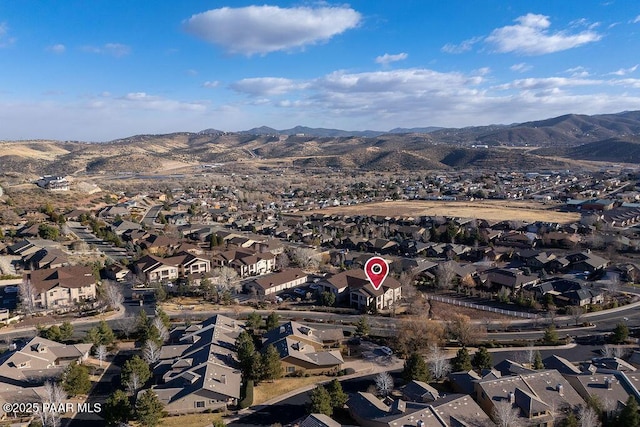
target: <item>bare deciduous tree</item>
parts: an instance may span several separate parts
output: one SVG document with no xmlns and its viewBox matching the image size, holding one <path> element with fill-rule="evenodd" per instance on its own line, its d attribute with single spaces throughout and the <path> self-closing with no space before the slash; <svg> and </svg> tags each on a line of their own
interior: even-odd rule
<svg viewBox="0 0 640 427">
<path fill-rule="evenodd" d="M 600 351 L 603 357 L 610 358 L 622 358 L 627 354 L 627 350 L 624 346 L 607 344 L 606 343 Z"/>
<path fill-rule="evenodd" d="M 58 383 L 52 381 L 48 381 L 44 383 L 41 403 L 51 407 L 59 406 L 67 397 L 63 387 Z M 41 405 L 37 414 L 43 427 L 57 427 L 61 425 L 61 413 L 57 411 L 48 411 Z"/>
<path fill-rule="evenodd" d="M 321 262 L 321 255 L 312 248 L 298 247 L 291 251 L 292 261 L 298 266 L 303 269 L 317 269 Z"/>
<path fill-rule="evenodd" d="M 155 317 L 153 321 L 152 326 L 156 328 L 158 332 L 159 336 L 163 343 L 164 342 L 169 338 L 169 332 L 160 317 Z"/>
<path fill-rule="evenodd" d="M 289 257 L 287 253 L 286 252 L 282 252 L 276 256 L 276 267 L 278 270 L 282 270 L 287 268 L 289 267 L 291 262 Z"/>
<path fill-rule="evenodd" d="M 142 385 L 140 379 L 140 378 L 137 372 L 133 372 L 129 377 L 125 385 L 127 389 L 127 390 L 131 395 L 135 395 L 135 394 Z"/>
<path fill-rule="evenodd" d="M 536 351 L 535 346 L 531 345 L 526 348 L 515 353 L 514 356 L 514 361 L 525 366 L 532 367 L 534 363 Z"/>
<path fill-rule="evenodd" d="M 598 415 L 595 410 L 587 405 L 580 406 L 578 417 L 580 421 L 580 427 L 597 427 L 601 426 L 601 424 Z"/>
<path fill-rule="evenodd" d="M 26 277 L 18 286 L 19 297 L 21 305 L 25 312 L 30 315 L 35 312 L 35 303 L 34 299 L 36 290 L 30 280 Z"/>
<path fill-rule="evenodd" d="M 585 313 L 585 311 L 583 307 L 577 306 L 572 306 L 567 309 L 567 312 L 574 321 L 575 325 L 579 325 L 580 322 Z"/>
<path fill-rule="evenodd" d="M 473 324 L 468 316 L 460 314 L 453 314 L 450 321 L 447 324 L 447 330 L 451 338 L 458 341 L 463 346 L 467 346 L 473 344 L 486 335 L 486 331 L 480 324 Z"/>
<path fill-rule="evenodd" d="M 443 262 L 438 265 L 436 272 L 436 283 L 438 288 L 443 289 L 450 289 L 453 285 L 453 281 L 455 277 L 455 273 L 452 262 Z"/>
<path fill-rule="evenodd" d="M 388 396 L 393 390 L 394 386 L 394 382 L 392 376 L 387 372 L 380 372 L 374 379 L 377 393 L 382 396 Z"/>
<path fill-rule="evenodd" d="M 100 363 L 100 367 L 102 367 L 102 364 L 108 355 L 108 350 L 106 346 L 107 345 L 102 344 L 98 346 L 97 346 L 95 350 L 95 355 L 97 359 L 98 359 Z"/>
<path fill-rule="evenodd" d="M 115 283 L 111 281 L 105 281 L 102 285 L 102 294 L 105 301 L 110 307 L 117 310 L 124 300 L 122 292 L 119 286 Z"/>
<path fill-rule="evenodd" d="M 117 328 L 122 331 L 122 332 L 128 340 L 130 335 L 134 332 L 137 326 L 137 319 L 132 316 L 127 316 L 117 319 L 116 322 Z"/>
<path fill-rule="evenodd" d="M 237 272 L 231 267 L 223 266 L 215 270 L 214 275 L 217 280 L 218 290 L 222 292 L 223 291 L 238 291 L 239 284 L 238 280 L 239 276 Z"/>
<path fill-rule="evenodd" d="M 427 361 L 432 374 L 433 378 L 438 380 L 443 378 L 449 373 L 451 369 L 451 365 L 449 360 L 445 352 L 438 346 L 432 344 L 429 349 L 427 357 Z"/>
<path fill-rule="evenodd" d="M 501 400 L 495 404 L 492 413 L 492 417 L 497 427 L 520 427 L 519 416 L 517 409 L 513 408 L 511 403 L 507 400 Z"/>
<path fill-rule="evenodd" d="M 160 352 L 161 348 L 155 342 L 151 340 L 147 340 L 144 345 L 142 349 L 143 359 L 151 365 L 155 364 L 159 360 L 160 356 Z"/>
</svg>

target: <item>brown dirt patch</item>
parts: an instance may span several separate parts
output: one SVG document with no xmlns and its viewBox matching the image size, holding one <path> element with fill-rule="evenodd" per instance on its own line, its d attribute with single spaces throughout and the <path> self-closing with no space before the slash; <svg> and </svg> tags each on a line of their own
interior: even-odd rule
<svg viewBox="0 0 640 427">
<path fill-rule="evenodd" d="M 533 222 L 538 221 L 564 223 L 571 223 L 579 220 L 581 215 L 574 213 L 558 212 L 539 203 L 523 201 L 502 201 L 485 200 L 481 201 L 400 201 L 378 202 L 366 204 L 347 206 L 341 206 L 324 209 L 321 211 L 328 214 L 357 215 L 414 216 L 441 216 L 452 217 L 475 218 L 500 221 L 505 220 L 524 221 Z"/>
</svg>

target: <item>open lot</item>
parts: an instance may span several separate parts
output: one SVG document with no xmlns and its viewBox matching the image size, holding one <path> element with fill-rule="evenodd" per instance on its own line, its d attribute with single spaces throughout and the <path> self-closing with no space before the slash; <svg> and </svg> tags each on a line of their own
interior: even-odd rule
<svg viewBox="0 0 640 427">
<path fill-rule="evenodd" d="M 366 204 L 333 207 L 321 210 L 326 214 L 362 215 L 409 216 L 441 216 L 471 218 L 475 218 L 500 221 L 505 220 L 523 221 L 532 222 L 538 221 L 564 223 L 574 222 L 580 220 L 580 215 L 576 213 L 557 212 L 539 203 L 523 201 L 493 200 L 484 200 L 480 201 L 398 201 L 378 202 Z"/>
</svg>

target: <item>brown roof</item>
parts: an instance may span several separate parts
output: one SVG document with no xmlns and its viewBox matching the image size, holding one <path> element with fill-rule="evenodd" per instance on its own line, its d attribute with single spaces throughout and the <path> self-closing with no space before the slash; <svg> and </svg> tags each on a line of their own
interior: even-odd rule
<svg viewBox="0 0 640 427">
<path fill-rule="evenodd" d="M 84 287 L 97 283 L 91 267 L 77 266 L 68 266 L 58 268 L 37 270 L 26 273 L 26 277 L 34 287 L 37 292 L 41 293 L 58 286 L 69 288 L 77 288 Z"/>
<path fill-rule="evenodd" d="M 281 272 L 264 276 L 253 281 L 256 284 L 264 289 L 268 289 L 271 287 L 281 285 L 293 281 L 302 277 L 306 277 L 309 275 L 302 270 L 298 268 L 294 268 L 292 269 L 288 269 Z"/>
<path fill-rule="evenodd" d="M 366 277 L 365 273 L 363 269 L 352 269 L 337 274 L 326 280 L 339 289 L 348 287 L 350 291 L 363 290 L 372 295 L 377 296 L 382 295 L 387 289 L 398 289 L 401 285 L 395 278 L 388 276 L 384 281 L 382 286 L 376 291 L 373 286 Z"/>
</svg>

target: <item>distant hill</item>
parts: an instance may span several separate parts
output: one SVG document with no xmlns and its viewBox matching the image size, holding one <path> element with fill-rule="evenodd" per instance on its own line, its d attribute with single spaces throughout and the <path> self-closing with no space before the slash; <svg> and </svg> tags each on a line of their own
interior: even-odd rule
<svg viewBox="0 0 640 427">
<path fill-rule="evenodd" d="M 545 120 L 509 125 L 493 125 L 455 129 L 430 128 L 394 129 L 388 132 L 363 131 L 357 132 L 311 128 L 299 126 L 286 130 L 261 127 L 242 132 L 226 132 L 215 129 L 207 129 L 196 133 L 185 132 L 157 135 L 137 135 L 101 144 L 79 142 L 37 141 L 0 142 L 0 163 L 2 171 L 38 175 L 47 174 L 140 172 L 165 170 L 170 166 L 210 163 L 232 164 L 243 161 L 248 169 L 263 160 L 277 159 L 280 163 L 303 167 L 380 170 L 444 170 L 452 168 L 510 168 L 524 170 L 568 168 L 572 160 L 585 160 L 640 163 L 640 110 L 622 113 L 591 116 L 571 114 Z"/>
</svg>

